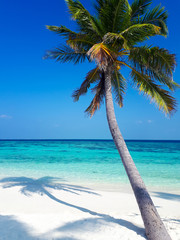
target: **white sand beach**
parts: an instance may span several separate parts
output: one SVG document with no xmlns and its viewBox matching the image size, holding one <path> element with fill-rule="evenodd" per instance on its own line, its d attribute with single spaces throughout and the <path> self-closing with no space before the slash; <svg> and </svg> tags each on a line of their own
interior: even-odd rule
<svg viewBox="0 0 180 240">
<path fill-rule="evenodd" d="M 61 183 L 53 185 L 35 182 L 27 182 L 26 178 L 20 178 L 9 181 L 8 180 L 1 183 L 0 192 L 0 240 L 78 240 L 131 240 L 141 240 L 146 239 L 142 220 L 134 197 L 129 187 L 126 191 L 112 192 L 95 190 L 78 186 Z M 152 198 L 165 225 L 173 240 L 180 240 L 180 194 L 176 193 L 151 192 Z"/>
</svg>

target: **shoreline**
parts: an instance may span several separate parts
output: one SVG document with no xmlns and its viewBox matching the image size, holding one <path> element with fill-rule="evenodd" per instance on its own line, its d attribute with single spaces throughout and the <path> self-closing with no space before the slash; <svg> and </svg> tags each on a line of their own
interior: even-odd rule
<svg viewBox="0 0 180 240">
<path fill-rule="evenodd" d="M 30 175 L 25 176 L 21 175 L 15 177 L 12 175 L 1 175 L 0 173 L 0 188 L 4 180 L 13 179 L 17 179 L 17 181 L 22 178 L 26 179 L 26 178 L 30 181 L 43 181 L 43 179 L 48 179 L 54 184 L 65 184 L 81 186 L 81 187 L 93 189 L 96 191 L 113 192 L 133 193 L 129 180 L 121 182 L 106 181 L 106 183 L 104 180 L 98 181 L 92 181 L 92 179 L 85 179 L 81 178 L 77 180 L 73 179 L 69 180 L 71 179 L 66 180 L 59 177 L 54 177 L 42 175 L 39 175 L 39 177 Z M 171 184 L 167 185 L 163 184 L 159 185 L 152 184 L 148 184 L 145 182 L 146 187 L 149 193 L 158 192 L 164 192 L 172 194 L 179 194 L 180 196 L 180 184 Z"/>
<path fill-rule="evenodd" d="M 146 239 L 143 224 L 135 198 L 131 192 L 96 190 L 91 188 L 75 185 L 65 182 L 57 184 L 47 180 L 39 182 L 27 182 L 27 179 L 22 178 L 14 181 L 1 183 L 0 190 L 0 203 L 1 207 L 0 212 L 0 222 L 1 240 L 60 240 L 90 240 L 94 239 L 99 240 L 116 240 L 120 239 L 125 240 L 131 239 L 136 240 L 142 240 Z M 173 240 L 180 239 L 180 213 L 176 210 L 180 208 L 180 194 L 160 193 L 150 194 L 165 225 Z"/>
<path fill-rule="evenodd" d="M 129 194 L 133 193 L 132 186 L 131 188 L 130 182 L 112 183 L 114 182 L 97 182 L 89 183 L 88 181 L 81 183 L 83 182 L 77 181 L 67 181 L 67 183 L 71 184 L 80 185 L 84 187 L 85 187 L 96 190 L 97 191 L 112 192 L 116 192 L 131 193 Z M 153 185 L 145 184 L 148 191 L 151 194 L 155 192 L 165 192 L 171 194 L 175 194 L 180 195 L 180 189 L 179 185 L 159 185 L 157 186 Z"/>
</svg>

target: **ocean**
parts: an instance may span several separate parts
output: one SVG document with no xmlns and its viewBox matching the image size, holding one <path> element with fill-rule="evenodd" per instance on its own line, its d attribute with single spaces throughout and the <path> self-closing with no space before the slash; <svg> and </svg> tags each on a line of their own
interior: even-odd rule
<svg viewBox="0 0 180 240">
<path fill-rule="evenodd" d="M 126 174 L 115 146 L 112 140 L 16 140 L 0 140 L 0 179 L 7 177 L 26 177 L 39 179 L 45 177 L 53 177 L 65 182 L 84 185 L 85 186 L 101 186 L 113 191 L 123 185 L 129 184 Z M 126 143 L 134 161 L 146 185 L 154 190 L 180 190 L 180 141 L 134 141 L 128 140 Z"/>
</svg>

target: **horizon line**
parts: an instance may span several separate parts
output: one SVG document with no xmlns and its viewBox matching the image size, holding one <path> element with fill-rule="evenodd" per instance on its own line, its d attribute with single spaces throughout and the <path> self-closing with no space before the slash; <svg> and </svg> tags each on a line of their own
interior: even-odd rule
<svg viewBox="0 0 180 240">
<path fill-rule="evenodd" d="M 26 138 L 19 139 L 13 138 L 15 139 L 8 138 L 10 139 L 0 139 L 0 141 L 113 141 L 113 139 L 85 139 L 84 138 L 80 139 L 73 138 L 67 139 L 58 139 L 54 138 L 56 139 L 51 138 L 47 139 L 45 138 L 41 139 L 41 138 L 36 139 Z M 180 139 L 123 139 L 126 141 L 165 141 L 163 142 L 172 141 L 180 141 Z"/>
</svg>

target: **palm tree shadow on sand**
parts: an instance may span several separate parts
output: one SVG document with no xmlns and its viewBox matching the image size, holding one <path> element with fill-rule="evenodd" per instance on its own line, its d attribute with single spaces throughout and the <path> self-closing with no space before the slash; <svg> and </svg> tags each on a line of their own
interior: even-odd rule
<svg viewBox="0 0 180 240">
<path fill-rule="evenodd" d="M 64 191 L 80 195 L 80 193 L 94 194 L 95 195 L 100 196 L 100 195 L 88 188 L 87 188 L 80 186 L 56 182 L 62 180 L 63 179 L 50 177 L 45 177 L 37 179 L 24 177 L 10 177 L 8 178 L 4 178 L 0 180 L 0 185 L 1 183 L 3 188 L 20 187 L 20 192 L 26 196 L 30 198 L 31 194 L 37 193 L 41 195 L 45 195 L 49 197 L 51 199 L 57 202 L 66 206 L 70 207 L 97 217 L 102 220 L 106 222 L 115 223 L 134 231 L 139 235 L 145 237 L 145 230 L 124 219 L 118 219 L 106 214 L 96 212 L 83 207 L 72 204 L 59 199 L 52 194 L 51 193 L 48 189 L 51 189 Z M 63 228 L 67 229 L 67 228 L 72 227 L 72 225 L 77 227 L 77 221 L 73 222 L 75 223 L 67 223 Z M 91 219 L 95 223 L 97 222 L 97 218 L 93 219 L 95 220 Z M 60 228 L 56 230 L 58 230 L 63 229 L 61 228 Z"/>
<path fill-rule="evenodd" d="M 64 180 L 60 178 L 48 177 L 44 177 L 37 179 L 33 178 L 21 177 L 11 177 L 7 178 L 4 178 L 0 180 L 1 185 L 2 183 L 3 188 L 7 188 L 16 187 L 16 186 L 21 187 L 20 190 L 21 193 L 27 196 L 29 196 L 33 193 L 37 193 L 41 195 L 45 194 L 47 195 L 48 193 L 47 188 L 51 189 L 64 191 L 72 193 L 78 195 L 82 192 L 90 194 L 99 195 L 88 188 L 76 185 L 66 184 Z"/>
<path fill-rule="evenodd" d="M 79 240 L 79 239 L 72 237 L 68 237 L 64 236 L 55 238 L 50 238 L 43 235 L 44 236 L 39 235 L 39 236 L 31 234 L 33 233 L 33 229 L 25 224 L 19 221 L 13 216 L 6 216 L 0 215 L 0 239 L 3 240 L 11 240 L 15 239 L 24 240 L 47 240 L 51 239 L 62 240 Z M 12 230 L 9 230 L 10 229 Z"/>
</svg>

